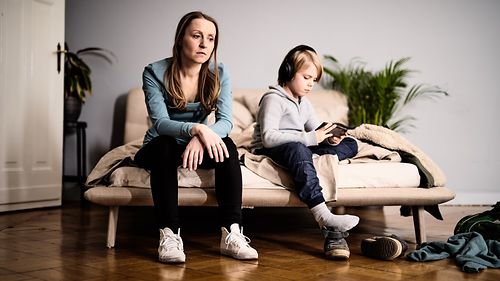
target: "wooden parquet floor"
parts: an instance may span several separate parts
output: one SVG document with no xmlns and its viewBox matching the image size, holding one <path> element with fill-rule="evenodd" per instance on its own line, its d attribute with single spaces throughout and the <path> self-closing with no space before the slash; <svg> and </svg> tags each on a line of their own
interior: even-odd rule
<svg viewBox="0 0 500 281">
<path fill-rule="evenodd" d="M 44 209 L 0 214 L 0 280 L 221 280 L 444 280 L 500 280 L 500 269 L 489 269 L 477 274 L 463 273 L 451 259 L 421 263 L 400 258 L 392 261 L 381 261 L 361 256 L 360 240 L 375 235 L 396 234 L 410 243 L 410 249 L 415 249 L 412 218 L 399 216 L 399 207 L 371 208 L 349 208 L 347 212 L 361 216 L 360 225 L 353 230 L 348 240 L 351 250 L 351 258 L 347 261 L 334 261 L 323 259 L 323 239 L 307 208 L 260 208 L 244 210 L 244 233 L 252 239 L 252 244 L 259 252 L 259 261 L 239 261 L 220 256 L 218 250 L 220 235 L 216 220 L 217 213 L 215 208 L 185 207 L 181 209 L 183 225 L 181 230 L 187 257 L 186 264 L 170 265 L 157 263 L 157 246 L 159 234 L 155 228 L 150 207 L 122 207 L 120 211 L 116 247 L 110 250 L 105 247 L 107 220 L 107 208 L 95 205 L 80 206 L 78 202 L 69 202 L 58 208 Z M 445 221 L 438 221 L 426 214 L 428 241 L 444 241 L 452 235 L 454 226 L 461 217 L 486 210 L 491 207 L 465 206 L 441 206 Z"/>
</svg>

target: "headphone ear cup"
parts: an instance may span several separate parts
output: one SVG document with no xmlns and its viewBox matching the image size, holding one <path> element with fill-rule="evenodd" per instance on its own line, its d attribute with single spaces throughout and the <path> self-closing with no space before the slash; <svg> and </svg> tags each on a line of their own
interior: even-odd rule
<svg viewBox="0 0 500 281">
<path fill-rule="evenodd" d="M 291 81 L 293 77 L 294 72 L 294 68 L 292 60 L 289 58 L 288 58 L 285 65 L 285 77 L 284 77 L 286 82 Z"/>
<path fill-rule="evenodd" d="M 294 58 L 295 53 L 301 51 L 311 51 L 315 53 L 317 52 L 311 47 L 306 45 L 300 45 L 298 46 L 297 46 L 291 50 L 289 52 L 285 57 L 284 61 L 283 62 L 280 66 L 278 75 L 278 79 L 280 83 L 284 83 L 288 82 L 292 80 L 295 73 Z"/>
</svg>

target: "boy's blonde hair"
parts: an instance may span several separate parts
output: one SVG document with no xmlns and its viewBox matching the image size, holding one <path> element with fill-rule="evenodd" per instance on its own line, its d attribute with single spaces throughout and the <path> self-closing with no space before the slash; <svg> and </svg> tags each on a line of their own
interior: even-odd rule
<svg viewBox="0 0 500 281">
<path fill-rule="evenodd" d="M 318 57 L 316 52 L 313 48 L 306 45 L 299 45 L 294 48 L 288 52 L 279 68 L 278 75 L 278 85 L 283 86 L 288 82 L 292 80 L 296 73 L 298 71 L 304 67 L 308 63 L 312 63 L 316 67 L 318 72 L 317 77 L 318 82 L 321 77 L 323 72 L 323 68 L 319 58 Z"/>
<path fill-rule="evenodd" d="M 322 75 L 323 71 L 323 67 L 316 53 L 308 50 L 304 50 L 306 51 L 298 52 L 295 57 L 294 62 L 296 72 L 300 71 L 308 62 L 313 64 L 316 68 L 318 73 L 317 74 L 317 81 L 319 81 Z"/>
</svg>

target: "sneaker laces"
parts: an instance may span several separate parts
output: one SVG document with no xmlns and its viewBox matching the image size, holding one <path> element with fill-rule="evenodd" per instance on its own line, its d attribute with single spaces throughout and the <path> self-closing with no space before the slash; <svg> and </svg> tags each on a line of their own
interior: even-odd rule
<svg viewBox="0 0 500 281">
<path fill-rule="evenodd" d="M 343 238 L 347 238 L 349 235 L 350 234 L 346 231 L 347 232 L 343 232 L 326 227 L 322 227 L 321 230 L 324 237 L 328 239 L 334 239 L 338 240 Z"/>
<path fill-rule="evenodd" d="M 231 232 L 227 235 L 225 239 L 226 249 L 228 249 L 231 243 L 232 244 L 238 246 L 238 248 L 237 255 L 243 247 L 249 247 L 250 249 L 249 243 L 252 241 L 247 236 L 243 235 L 243 230 L 241 227 L 241 232 Z"/>
<path fill-rule="evenodd" d="M 177 234 L 173 234 L 173 235 L 168 234 L 162 229 L 160 229 L 162 236 L 160 243 L 160 247 L 162 247 L 168 249 L 172 248 L 176 248 L 182 251 L 183 251 L 183 244 L 182 240 L 180 236 L 180 229 L 179 229 Z"/>
</svg>

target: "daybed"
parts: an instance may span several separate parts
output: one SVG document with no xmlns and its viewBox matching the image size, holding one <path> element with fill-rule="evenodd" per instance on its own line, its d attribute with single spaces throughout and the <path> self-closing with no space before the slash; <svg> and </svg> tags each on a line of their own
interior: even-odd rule
<svg viewBox="0 0 500 281">
<path fill-rule="evenodd" d="M 382 127 L 368 126 L 360 126 L 348 133 L 367 143 L 360 158 L 333 164 L 333 171 L 320 176 L 320 183 L 328 181 L 335 186 L 328 197 L 328 205 L 332 207 L 353 206 L 403 206 L 412 212 L 417 245 L 426 241 L 424 218 L 424 209 L 430 211 L 436 218 L 440 218 L 438 205 L 454 198 L 454 193 L 444 185 L 446 180 L 441 170 L 429 157 L 398 134 Z M 142 138 L 149 125 L 142 89 L 133 89 L 128 93 L 124 139 L 125 145 L 116 148 L 104 155 L 88 177 L 86 184 L 87 190 L 84 195 L 86 199 L 100 205 L 109 206 L 109 219 L 107 241 L 107 247 L 114 247 L 120 206 L 136 205 L 152 205 L 152 199 L 149 188 L 149 174 L 145 170 L 135 167 L 132 158 L 142 142 Z M 281 182 L 286 188 L 277 184 L 272 175 L 279 175 L 284 171 L 268 170 L 266 178 L 260 177 L 259 159 L 252 158 L 246 149 L 250 140 L 259 100 L 265 90 L 233 90 L 233 118 L 234 126 L 231 136 L 239 148 L 242 160 L 243 190 L 243 207 L 305 207 L 291 189 L 286 180 Z M 213 171 L 199 170 L 192 172 L 179 168 L 179 206 L 216 206 L 216 201 L 213 187 Z M 336 122 L 347 123 L 347 105 L 345 97 L 340 93 L 329 90 L 318 90 L 307 96 L 314 103 L 319 119 Z M 326 162 L 332 162 L 331 156 Z"/>
</svg>

